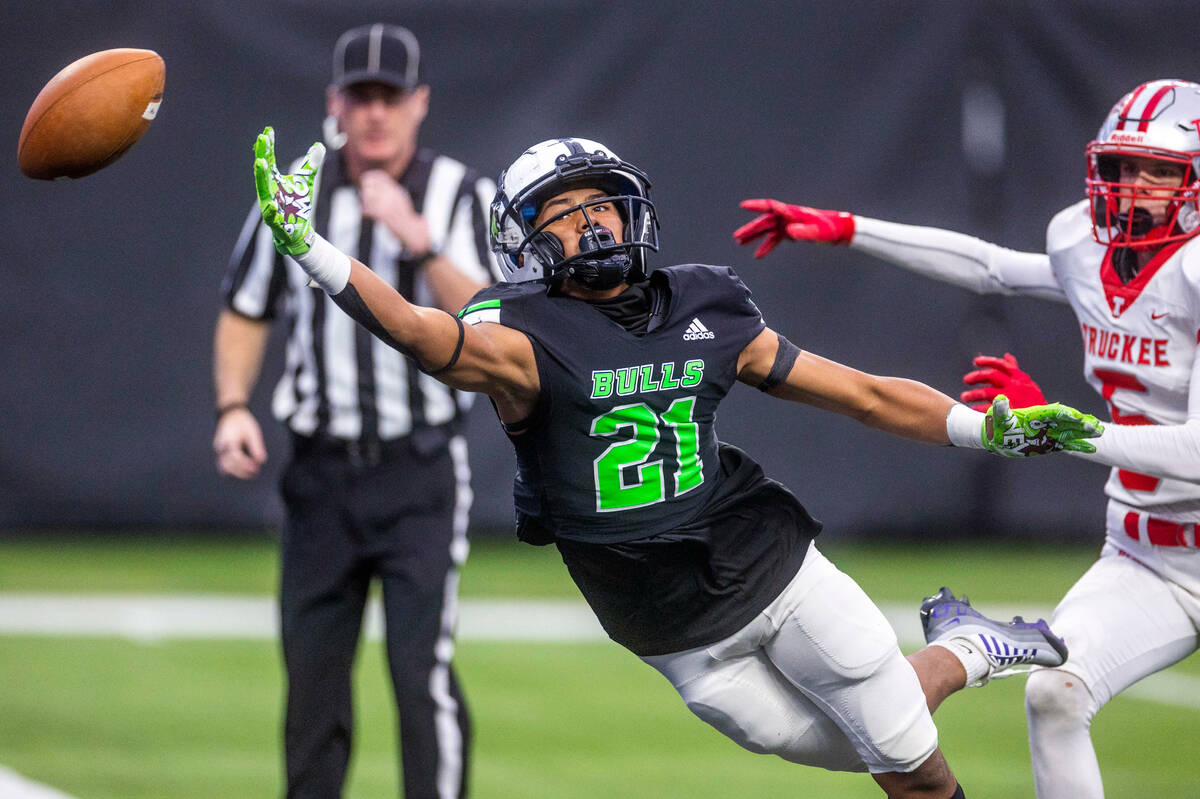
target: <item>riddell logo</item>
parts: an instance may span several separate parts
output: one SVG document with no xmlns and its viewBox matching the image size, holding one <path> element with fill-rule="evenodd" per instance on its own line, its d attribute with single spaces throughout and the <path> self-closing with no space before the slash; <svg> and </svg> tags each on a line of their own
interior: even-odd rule
<svg viewBox="0 0 1200 799">
<path fill-rule="evenodd" d="M 715 334 L 711 331 L 697 318 L 693 318 L 691 323 L 682 337 L 684 341 L 690 341 L 704 339 L 715 339 Z"/>
<path fill-rule="evenodd" d="M 1138 133 L 1129 133 L 1115 132 L 1111 134 L 1111 141 L 1118 143 L 1141 143 L 1145 137 L 1144 134 Z"/>
</svg>

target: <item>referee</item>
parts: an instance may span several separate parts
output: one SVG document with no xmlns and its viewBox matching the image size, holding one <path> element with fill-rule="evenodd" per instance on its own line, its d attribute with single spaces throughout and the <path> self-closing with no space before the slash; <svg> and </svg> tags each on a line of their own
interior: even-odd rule
<svg viewBox="0 0 1200 799">
<path fill-rule="evenodd" d="M 267 458 L 260 425 L 247 407 L 261 367 L 271 321 L 285 314 L 289 329 L 285 371 L 274 392 L 273 411 L 292 433 L 292 456 L 280 484 L 287 515 L 282 534 L 281 631 L 288 683 L 285 737 L 287 797 L 340 797 L 350 752 L 352 728 L 351 671 L 370 581 L 378 575 L 382 586 L 388 660 L 398 705 L 404 788 L 407 799 L 449 799 L 465 796 L 470 735 L 467 708 L 451 663 L 459 568 L 467 555 L 467 515 L 472 496 L 461 424 L 471 396 L 450 390 L 351 320 L 289 259 L 278 254 L 255 206 L 236 244 L 223 285 L 224 303 L 215 327 L 214 354 L 217 423 L 213 444 L 219 471 L 240 479 L 254 478 Z M 375 24 L 347 30 L 335 44 L 325 135 L 332 151 L 322 174 L 315 228 L 330 241 L 363 262 L 412 301 L 455 312 L 482 286 L 493 282 L 494 263 L 487 245 L 487 208 L 496 187 L 460 163 L 417 145 L 419 128 L 428 110 L 429 88 L 420 82 L 420 50 L 414 35 L 403 27 Z"/>
</svg>

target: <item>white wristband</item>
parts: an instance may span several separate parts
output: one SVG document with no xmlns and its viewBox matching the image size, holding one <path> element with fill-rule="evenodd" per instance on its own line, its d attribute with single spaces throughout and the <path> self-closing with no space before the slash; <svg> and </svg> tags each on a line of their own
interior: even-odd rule
<svg viewBox="0 0 1200 799">
<path fill-rule="evenodd" d="M 952 445 L 958 447 L 984 449 L 982 438 L 982 430 L 985 414 L 974 410 L 965 405 L 956 403 L 951 408 L 946 417 L 946 431 Z"/>
<path fill-rule="evenodd" d="M 349 257 L 336 248 L 321 236 L 314 233 L 310 249 L 302 254 L 291 256 L 317 284 L 330 295 L 335 295 L 341 292 L 349 281 L 351 270 L 351 261 Z"/>
</svg>

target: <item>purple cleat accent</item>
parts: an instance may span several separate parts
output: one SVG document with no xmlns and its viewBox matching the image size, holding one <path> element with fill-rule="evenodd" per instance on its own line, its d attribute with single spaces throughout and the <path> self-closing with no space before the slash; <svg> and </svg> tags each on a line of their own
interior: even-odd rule
<svg viewBox="0 0 1200 799">
<path fill-rule="evenodd" d="M 992 669 L 992 676 L 1011 667 L 1024 665 L 1057 666 L 1067 661 L 1068 651 L 1065 642 L 1051 631 L 1044 619 L 1031 623 L 1016 615 L 1011 622 L 1000 622 L 986 618 L 971 606 L 966 594 L 959 600 L 945 586 L 940 591 L 922 602 L 920 612 L 926 643 L 932 643 L 952 638 L 965 638 L 980 648 Z"/>
</svg>

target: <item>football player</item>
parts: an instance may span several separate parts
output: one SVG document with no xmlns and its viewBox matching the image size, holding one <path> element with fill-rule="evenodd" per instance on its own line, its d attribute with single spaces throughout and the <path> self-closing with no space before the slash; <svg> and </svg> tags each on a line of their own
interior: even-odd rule
<svg viewBox="0 0 1200 799">
<path fill-rule="evenodd" d="M 772 200 L 747 200 L 742 206 L 762 214 L 733 234 L 743 244 L 763 238 L 756 254 L 761 257 L 785 239 L 845 244 L 922 274 L 979 292 L 1032 296 L 1069 303 L 1080 324 L 1086 379 L 1107 402 L 1113 423 L 1092 452 L 1075 454 L 1113 467 L 1107 483 L 1106 540 L 1098 561 L 1070 590 L 1054 612 L 1053 626 L 1071 646 L 1068 663 L 1031 674 L 1026 687 L 1026 707 L 1037 796 L 1043 799 L 1087 799 L 1103 797 L 1101 775 L 1088 730 L 1095 713 L 1121 690 L 1195 652 L 1200 614 L 1200 558 L 1196 528 L 1200 513 L 1200 245 L 1193 240 L 1200 230 L 1200 84 L 1178 80 L 1155 80 L 1139 86 L 1116 103 L 1087 149 L 1087 197 L 1057 214 L 1048 225 L 1046 254 L 1017 252 L 950 231 L 884 222 L 846 213 L 789 205 Z M 963 401 L 984 403 L 1003 392 L 1014 405 L 1045 402 L 1039 385 L 1009 356 L 979 357 Z"/>
<path fill-rule="evenodd" d="M 737 380 L 781 398 L 812 404 L 914 440 L 979 448 L 1013 456 L 1095 448 L 1086 439 L 1102 432 L 1094 418 L 1057 404 L 1013 411 L 1001 397 L 983 414 L 915 381 L 871 376 L 798 349 L 766 326 L 747 289 L 730 268 L 689 264 L 647 271 L 647 255 L 658 248 L 658 225 L 645 174 L 595 141 L 573 138 L 548 140 L 526 150 L 502 175 L 491 213 L 490 238 L 508 282 L 481 291 L 457 316 L 411 304 L 362 265 L 313 233 L 311 196 L 323 150 L 315 144 L 296 175 L 281 175 L 276 168 L 270 128 L 256 141 L 256 182 L 263 218 L 275 232 L 276 244 L 357 320 L 449 386 L 488 394 L 518 456 L 514 493 L 520 539 L 554 545 L 609 636 L 665 674 L 697 715 L 749 750 L 831 769 L 870 772 L 891 797 L 950 797 L 963 795 L 940 752 L 930 710 L 952 692 L 1018 663 L 1061 664 L 1067 650 L 1044 622 L 992 622 L 944 590 L 922 607 L 927 627 L 948 631 L 943 642 L 904 658 L 889 624 L 861 589 L 811 545 L 820 526 L 785 487 L 767 478 L 748 454 L 716 440 L 715 408 Z"/>
</svg>

